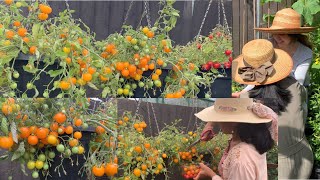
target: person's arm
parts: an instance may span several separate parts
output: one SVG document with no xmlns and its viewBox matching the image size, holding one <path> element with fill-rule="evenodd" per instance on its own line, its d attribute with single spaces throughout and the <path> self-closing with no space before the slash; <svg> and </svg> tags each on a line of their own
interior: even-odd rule
<svg viewBox="0 0 320 180">
<path fill-rule="evenodd" d="M 200 168 L 200 172 L 198 174 L 194 179 L 194 180 L 198 180 L 205 177 L 209 177 L 213 180 L 224 180 L 219 176 L 211 169 L 207 166 L 202 163 L 199 163 Z"/>
<path fill-rule="evenodd" d="M 205 126 L 201 134 L 201 140 L 203 141 L 207 141 L 211 140 L 214 136 L 215 135 L 213 131 L 214 123 L 212 122 L 208 122 Z"/>
<path fill-rule="evenodd" d="M 247 85 L 242 91 L 238 92 L 232 93 L 232 97 L 235 98 L 240 98 L 240 95 L 243 93 L 245 93 L 251 90 L 256 86 L 253 85 Z"/>
<path fill-rule="evenodd" d="M 305 79 L 309 70 L 311 62 L 311 59 L 308 59 L 304 61 L 304 62 L 297 66 L 296 70 L 294 72 L 294 76 L 297 81 L 302 85 L 304 85 Z"/>
</svg>

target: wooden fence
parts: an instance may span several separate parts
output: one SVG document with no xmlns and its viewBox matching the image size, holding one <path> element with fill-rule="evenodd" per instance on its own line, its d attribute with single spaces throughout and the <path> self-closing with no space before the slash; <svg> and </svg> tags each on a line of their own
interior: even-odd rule
<svg viewBox="0 0 320 180">
<path fill-rule="evenodd" d="M 233 7 L 233 22 L 232 26 L 233 40 L 233 53 L 234 57 L 238 56 L 241 52 L 243 45 L 249 41 L 259 37 L 255 37 L 255 33 L 253 29 L 255 24 L 255 18 L 254 9 L 256 0 L 233 0 L 232 9 Z M 270 14 L 275 14 L 277 11 L 287 7 L 291 7 L 293 0 L 282 0 L 282 3 L 274 3 L 274 2 L 260 6 L 261 17 L 260 22 L 261 22 L 259 27 L 267 27 L 267 23 L 262 20 L 263 14 L 268 14 L 268 10 Z M 268 38 L 268 34 L 262 33 L 260 38 Z"/>
<path fill-rule="evenodd" d="M 177 127 L 184 127 L 185 132 L 194 130 L 201 124 L 200 120 L 195 117 L 194 114 L 202 110 L 204 108 L 175 105 L 145 102 L 141 102 L 139 109 L 138 106 L 138 101 L 125 99 L 118 99 L 118 116 L 121 117 L 124 111 L 129 111 L 135 113 L 137 109 L 137 114 L 141 115 L 148 125 L 149 126 L 145 129 L 145 133 L 149 135 L 157 135 L 159 131 L 160 131 L 164 128 L 166 124 L 170 125 L 177 119 L 182 119 L 177 125 Z"/>
<path fill-rule="evenodd" d="M 104 39 L 109 35 L 116 32 L 120 32 L 122 26 L 126 18 L 128 12 L 128 17 L 125 24 L 128 25 L 132 25 L 135 29 L 140 23 L 140 19 L 142 27 L 147 25 L 146 16 L 142 18 L 145 7 L 144 1 L 133 1 L 130 12 L 129 9 L 131 0 L 121 1 L 69 1 L 68 2 L 70 9 L 75 10 L 73 18 L 78 19 L 80 18 L 86 25 L 90 27 L 91 31 L 96 33 L 96 39 L 99 40 Z M 178 1 L 174 4 L 174 8 L 180 11 L 180 16 L 177 21 L 176 27 L 170 32 L 171 39 L 177 44 L 183 45 L 192 40 L 197 35 L 210 0 L 197 0 L 193 1 L 187 0 L 189 1 Z M 202 29 L 201 35 L 208 35 L 211 30 L 218 24 L 218 0 L 213 0 L 207 15 L 207 17 Z M 151 26 L 159 16 L 158 11 L 163 7 L 159 4 L 159 0 L 150 0 L 148 3 Z M 58 12 L 65 10 L 67 6 L 65 1 L 49 1 L 49 3 L 52 7 L 53 11 L 53 15 L 58 15 Z M 232 20 L 232 0 L 225 0 L 224 6 L 227 16 L 228 25 L 231 26 Z M 221 13 L 221 22 L 223 17 Z"/>
</svg>

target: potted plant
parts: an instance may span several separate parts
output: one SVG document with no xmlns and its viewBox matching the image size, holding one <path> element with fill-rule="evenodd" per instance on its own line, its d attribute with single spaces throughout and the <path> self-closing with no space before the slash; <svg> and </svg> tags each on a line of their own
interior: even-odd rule
<svg viewBox="0 0 320 180">
<path fill-rule="evenodd" d="M 7 150 L 6 157 L 12 161 L 20 161 L 22 170 L 26 174 L 26 167 L 32 172 L 32 177 L 36 178 L 40 177 L 48 179 L 56 177 L 81 177 L 85 177 L 85 173 L 80 175 L 78 173 L 85 161 L 85 156 L 88 151 L 88 145 L 91 134 L 91 130 L 86 130 L 90 124 L 95 123 L 102 119 L 104 119 L 111 114 L 99 110 L 95 113 L 87 114 L 89 102 L 86 98 L 76 100 L 66 99 L 2 99 L 1 104 L 2 114 L 1 129 L 0 148 Z"/>
<path fill-rule="evenodd" d="M 95 178 L 107 177 L 111 179 L 167 179 L 172 175 L 181 179 L 180 173 L 182 169 L 174 167 L 186 166 L 190 164 L 195 164 L 203 161 L 207 161 L 216 167 L 223 147 L 226 143 L 226 136 L 221 134 L 217 136 L 211 141 L 207 143 L 203 142 L 187 150 L 187 148 L 193 141 L 197 139 L 200 132 L 191 132 L 185 133 L 176 127 L 176 123 L 167 126 L 157 135 L 153 136 L 149 136 L 144 133 L 144 129 L 148 126 L 144 120 L 138 115 L 133 117 L 131 112 L 126 112 L 117 120 L 116 130 L 112 133 L 102 133 L 95 136 L 90 144 L 91 148 L 89 154 L 85 167 L 90 177 Z M 114 124 L 105 124 L 106 127 L 114 127 Z M 183 154 L 189 154 L 188 158 Z"/>
<path fill-rule="evenodd" d="M 227 29 L 221 26 L 216 26 L 208 37 L 200 36 L 194 41 L 189 43 L 185 46 L 178 46 L 174 49 L 173 60 L 173 71 L 168 79 L 168 85 L 166 88 L 165 96 L 168 98 L 191 97 L 207 98 L 212 97 L 230 97 L 231 91 L 231 63 L 232 59 L 231 42 L 231 35 L 228 34 Z"/>
</svg>

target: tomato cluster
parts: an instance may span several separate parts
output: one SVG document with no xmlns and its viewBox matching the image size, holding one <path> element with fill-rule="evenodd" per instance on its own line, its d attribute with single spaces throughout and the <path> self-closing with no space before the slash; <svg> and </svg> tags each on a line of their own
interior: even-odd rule
<svg viewBox="0 0 320 180">
<path fill-rule="evenodd" d="M 182 167 L 183 171 L 183 172 L 182 176 L 186 179 L 192 179 L 196 177 L 200 171 L 200 167 L 199 166 L 194 164 L 189 164 L 191 165 L 185 165 Z"/>
</svg>

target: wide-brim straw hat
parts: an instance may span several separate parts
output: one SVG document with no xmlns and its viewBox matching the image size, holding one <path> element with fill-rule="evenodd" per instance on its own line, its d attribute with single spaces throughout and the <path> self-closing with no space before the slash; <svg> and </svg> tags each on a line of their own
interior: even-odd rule
<svg viewBox="0 0 320 180">
<path fill-rule="evenodd" d="M 253 103 L 253 99 L 249 98 L 217 98 L 213 106 L 206 108 L 198 113 L 195 114 L 196 117 L 203 121 L 208 122 L 222 122 L 245 123 L 256 124 L 261 123 L 267 123 L 272 121 L 272 119 L 265 118 L 261 118 L 252 112 L 251 107 L 252 109 Z"/>
<path fill-rule="evenodd" d="M 232 74 L 233 80 L 241 84 L 259 85 L 263 85 L 270 84 L 277 82 L 289 76 L 292 70 L 293 66 L 293 61 L 289 54 L 284 51 L 279 49 L 275 49 L 270 41 L 263 39 L 257 39 L 251 41 L 244 45 L 242 50 L 242 54 L 235 59 L 232 63 Z M 249 67 L 251 67 L 253 72 L 255 71 L 268 62 L 271 62 L 273 70 L 270 74 L 266 75 L 263 81 L 256 79 L 249 80 L 245 78 L 239 73 L 239 69 Z"/>
<path fill-rule="evenodd" d="M 312 31 L 316 29 L 315 27 L 301 27 L 301 16 L 299 13 L 294 10 L 290 8 L 284 8 L 286 9 L 279 10 L 276 14 L 273 21 L 272 25 L 268 28 L 256 28 L 254 29 L 263 32 L 265 32 L 275 34 L 298 34 L 307 33 Z"/>
</svg>

